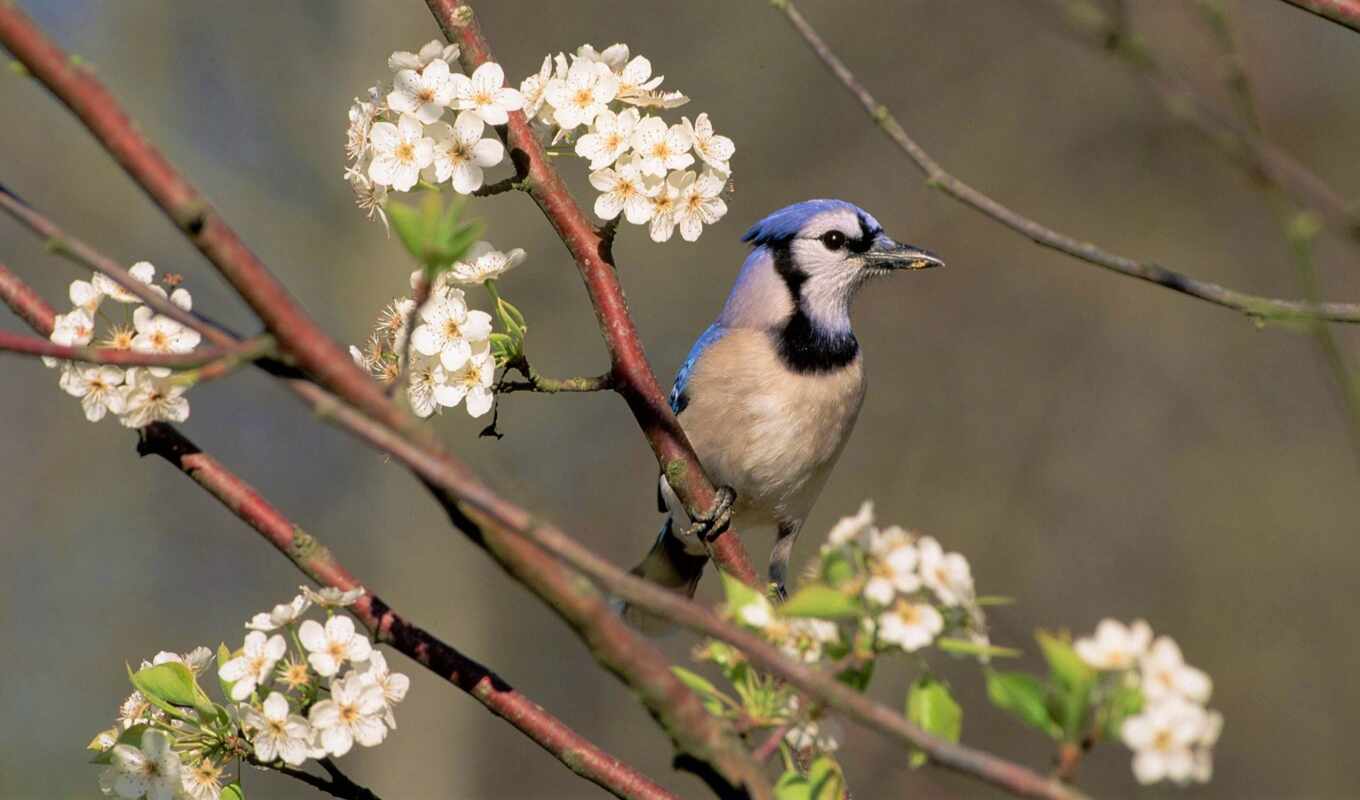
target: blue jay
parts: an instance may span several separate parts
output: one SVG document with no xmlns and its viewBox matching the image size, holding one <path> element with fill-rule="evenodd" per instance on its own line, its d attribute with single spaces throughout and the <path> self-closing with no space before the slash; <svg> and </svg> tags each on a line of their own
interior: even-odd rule
<svg viewBox="0 0 1360 800">
<path fill-rule="evenodd" d="M 770 526 L 778 531 L 769 562 L 769 576 L 782 596 L 793 543 L 853 429 L 865 395 L 865 379 L 859 345 L 851 329 L 850 304 L 858 289 L 872 276 L 944 265 L 935 254 L 891 239 L 871 215 L 849 202 L 819 198 L 782 208 L 754 225 L 742 237 L 753 246 L 716 321 L 699 337 L 678 373 L 669 400 L 709 477 L 724 491 L 736 530 Z M 634 574 L 693 596 L 706 561 L 702 538 L 713 530 L 702 521 L 686 528 L 680 503 L 662 474 L 658 495 L 659 510 L 668 515 L 657 540 Z M 656 622 L 636 609 L 624 608 L 626 617 L 644 629 Z"/>
</svg>

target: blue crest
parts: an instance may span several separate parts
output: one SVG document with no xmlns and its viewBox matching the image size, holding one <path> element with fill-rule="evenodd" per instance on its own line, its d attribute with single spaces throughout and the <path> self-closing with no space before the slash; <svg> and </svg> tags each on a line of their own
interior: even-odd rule
<svg viewBox="0 0 1360 800">
<path fill-rule="evenodd" d="M 847 201 L 832 199 L 814 199 L 787 206 L 772 213 L 754 225 L 743 235 L 742 240 L 756 247 L 784 242 L 795 237 L 811 219 L 825 212 L 837 210 L 848 210 L 858 215 L 867 230 L 875 231 L 881 228 L 877 221 L 864 210 Z"/>
</svg>

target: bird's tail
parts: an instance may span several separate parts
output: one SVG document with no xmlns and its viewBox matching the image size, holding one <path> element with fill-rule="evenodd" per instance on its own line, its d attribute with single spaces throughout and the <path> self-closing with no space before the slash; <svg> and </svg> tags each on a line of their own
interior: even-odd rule
<svg viewBox="0 0 1360 800">
<path fill-rule="evenodd" d="M 683 591 L 687 597 L 693 597 L 707 561 L 707 555 L 690 553 L 682 540 L 673 533 L 673 520 L 668 517 L 651 549 L 640 563 L 632 569 L 631 573 L 673 591 Z M 652 613 L 624 601 L 616 601 L 618 610 L 625 621 L 645 634 L 658 635 L 667 632 L 673 627 L 671 623 Z"/>
</svg>

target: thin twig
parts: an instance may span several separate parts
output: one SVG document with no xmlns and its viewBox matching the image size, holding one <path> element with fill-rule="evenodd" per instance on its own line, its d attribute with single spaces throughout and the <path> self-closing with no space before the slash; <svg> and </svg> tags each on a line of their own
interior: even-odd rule
<svg viewBox="0 0 1360 800">
<path fill-rule="evenodd" d="M 85 363 L 118 366 L 165 367 L 173 369 L 186 369 L 207 366 L 216 362 L 224 365 L 229 359 L 237 366 L 268 354 L 273 348 L 272 337 L 264 336 L 244 341 L 226 348 L 209 348 L 183 353 L 154 353 L 131 350 L 83 346 L 66 346 L 31 336 L 0 331 L 0 351 L 35 356 L 44 356 Z M 224 367 L 214 371 L 215 375 L 224 374 Z"/>
<path fill-rule="evenodd" d="M 356 783 L 346 775 L 328 758 L 319 762 L 330 775 L 329 779 L 298 769 L 284 765 L 274 764 L 261 764 L 252 757 L 251 763 L 271 769 L 313 787 L 334 797 L 344 800 L 382 800 L 379 796 L 369 789 Z"/>
<path fill-rule="evenodd" d="M 1241 312 L 1253 318 L 1270 320 L 1309 319 L 1351 323 L 1360 322 L 1360 304 L 1277 299 L 1249 294 L 1173 271 L 1153 263 L 1139 261 L 1109 252 L 1098 246 L 1058 232 L 1020 214 L 950 174 L 910 137 L 889 109 L 878 102 L 830 48 L 789 0 L 778 0 L 772 4 L 780 9 L 813 51 L 855 97 L 884 132 L 926 176 L 928 186 L 938 189 L 1040 245 L 1126 276 L 1149 282 L 1214 304 Z"/>
<path fill-rule="evenodd" d="M 1284 0 L 1284 2 L 1314 14 L 1325 19 L 1360 33 L 1360 0 Z"/>
<path fill-rule="evenodd" d="M 588 377 L 550 378 L 539 374 L 526 357 L 522 354 L 505 365 L 507 372 L 512 369 L 524 376 L 525 381 L 510 381 L 503 377 L 496 387 L 496 393 L 522 392 L 526 391 L 543 393 L 588 392 L 604 391 L 614 388 L 614 381 L 612 373 Z"/>
</svg>

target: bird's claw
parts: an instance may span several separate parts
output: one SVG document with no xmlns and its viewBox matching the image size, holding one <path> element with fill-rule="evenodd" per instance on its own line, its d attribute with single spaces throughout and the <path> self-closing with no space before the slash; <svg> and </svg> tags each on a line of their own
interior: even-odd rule
<svg viewBox="0 0 1360 800">
<path fill-rule="evenodd" d="M 724 485 L 717 488 L 713 505 L 707 514 L 694 518 L 694 522 L 682 532 L 685 537 L 696 537 L 703 542 L 710 542 L 719 535 L 726 531 L 731 521 L 733 508 L 736 498 L 736 491 L 729 486 Z"/>
</svg>

